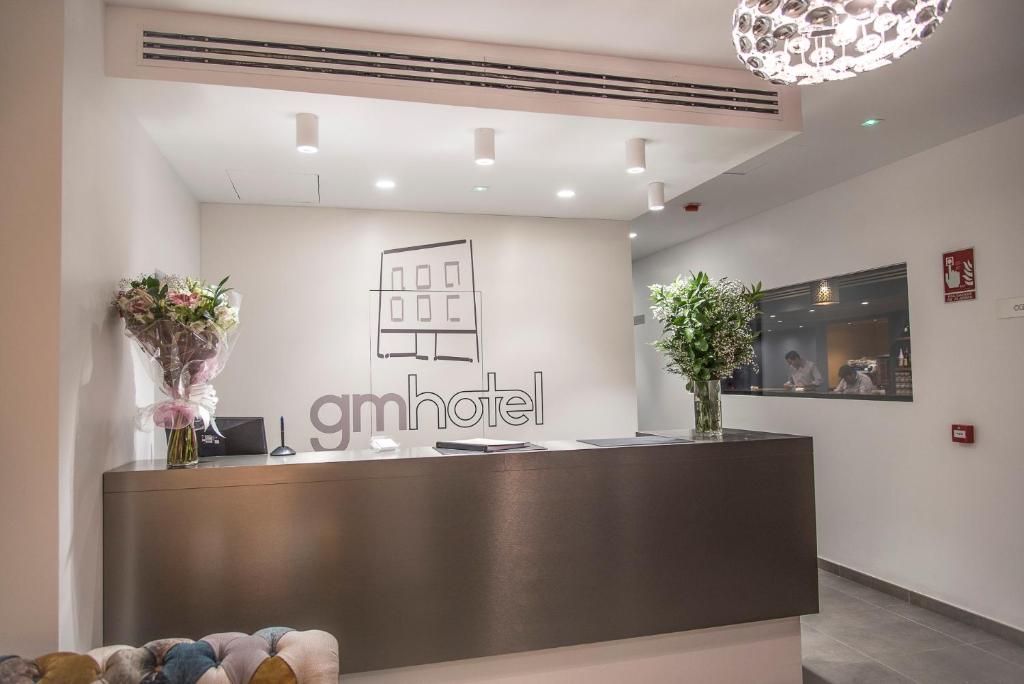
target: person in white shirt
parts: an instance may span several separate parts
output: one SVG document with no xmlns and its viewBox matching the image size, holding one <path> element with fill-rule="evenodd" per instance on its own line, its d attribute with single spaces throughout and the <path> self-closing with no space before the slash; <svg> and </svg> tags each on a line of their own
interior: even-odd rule
<svg viewBox="0 0 1024 684">
<path fill-rule="evenodd" d="M 839 383 L 833 391 L 836 393 L 847 394 L 870 394 L 876 389 L 869 376 L 863 372 L 857 371 L 848 365 L 843 365 L 839 370 L 838 374 L 840 378 Z"/>
<path fill-rule="evenodd" d="M 785 356 L 786 363 L 791 367 L 791 373 L 789 379 L 784 385 L 787 388 L 801 388 L 814 391 L 819 389 L 822 383 L 822 377 L 817 368 L 815 363 L 802 359 L 799 353 L 795 351 L 789 351 Z"/>
</svg>

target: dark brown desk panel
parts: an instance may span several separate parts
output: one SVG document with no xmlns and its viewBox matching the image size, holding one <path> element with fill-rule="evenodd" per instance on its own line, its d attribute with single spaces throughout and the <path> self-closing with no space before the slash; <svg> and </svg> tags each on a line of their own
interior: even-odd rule
<svg viewBox="0 0 1024 684">
<path fill-rule="evenodd" d="M 353 672 L 579 644 L 799 615 L 817 611 L 816 550 L 811 439 L 802 437 L 731 433 L 726 441 L 601 449 L 570 442 L 545 443 L 550 451 L 439 457 L 430 449 L 412 449 L 389 455 L 355 452 L 302 456 L 294 463 L 258 461 L 211 462 L 196 470 L 170 471 L 134 463 L 104 475 L 104 636 L 106 643 L 140 643 L 166 635 L 196 637 L 216 631 L 251 631 L 270 625 L 325 629 L 339 637 L 343 672 Z"/>
</svg>

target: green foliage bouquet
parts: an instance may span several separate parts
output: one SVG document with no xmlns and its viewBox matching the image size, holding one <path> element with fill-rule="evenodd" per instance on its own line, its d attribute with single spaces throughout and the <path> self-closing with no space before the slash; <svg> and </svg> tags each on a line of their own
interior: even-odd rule
<svg viewBox="0 0 1024 684">
<path fill-rule="evenodd" d="M 718 393 L 721 379 L 730 376 L 738 367 L 748 364 L 756 365 L 753 343 L 759 334 L 751 330 L 750 323 L 757 314 L 757 304 L 763 296 L 760 282 L 750 286 L 725 278 L 712 281 L 706 273 L 699 272 L 684 280 L 681 276 L 669 285 L 650 285 L 653 315 L 663 326 L 662 337 L 652 345 L 667 358 L 666 368 L 670 372 L 688 378 L 687 389 L 695 394 L 698 433 L 721 434 L 721 417 Z"/>
</svg>

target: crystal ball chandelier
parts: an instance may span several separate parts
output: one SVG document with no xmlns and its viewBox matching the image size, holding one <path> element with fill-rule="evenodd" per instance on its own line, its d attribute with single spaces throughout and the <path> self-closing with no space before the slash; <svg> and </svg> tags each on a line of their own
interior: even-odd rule
<svg viewBox="0 0 1024 684">
<path fill-rule="evenodd" d="M 741 0 L 733 16 L 733 38 L 739 59 L 757 76 L 780 85 L 796 84 L 807 85 L 848 78 L 889 64 L 917 46 L 935 31 L 952 4 L 952 0 Z"/>
</svg>

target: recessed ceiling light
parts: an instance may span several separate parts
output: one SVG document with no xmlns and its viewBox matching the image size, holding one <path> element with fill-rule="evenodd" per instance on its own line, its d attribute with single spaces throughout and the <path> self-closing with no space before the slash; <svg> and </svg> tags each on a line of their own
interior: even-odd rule
<svg viewBox="0 0 1024 684">
<path fill-rule="evenodd" d="M 771 329 L 769 329 L 768 332 L 773 332 L 773 330 Z"/>
<path fill-rule="evenodd" d="M 318 118 L 315 114 L 309 113 L 300 113 L 296 115 L 296 150 L 301 153 L 306 154 L 312 154 L 318 152 L 319 146 L 318 137 Z"/>
<path fill-rule="evenodd" d="M 380 179 L 375 184 L 378 189 L 387 190 L 393 189 L 397 186 L 394 180 L 388 179 Z"/>
<path fill-rule="evenodd" d="M 802 325 L 797 326 L 802 329 L 804 326 Z"/>
<path fill-rule="evenodd" d="M 770 314 L 770 318 L 774 318 L 777 316 L 774 314 Z"/>
<path fill-rule="evenodd" d="M 629 234 L 629 238 L 632 239 L 636 239 L 638 236 L 639 235 L 635 232 L 630 232 Z"/>
<path fill-rule="evenodd" d="M 474 133 L 474 157 L 476 165 L 485 166 L 495 165 L 495 131 L 491 128 L 477 128 Z"/>
<path fill-rule="evenodd" d="M 626 170 L 628 174 L 639 174 L 646 171 L 646 155 L 645 151 L 646 143 L 645 139 L 641 138 L 635 138 L 627 141 L 626 148 Z"/>
<path fill-rule="evenodd" d="M 570 189 L 562 189 L 556 193 L 559 198 L 567 199 L 575 197 L 576 194 L 574 190 Z"/>
<path fill-rule="evenodd" d="M 778 319 L 777 318 L 776 323 L 783 323 L 784 321 L 780 319 Z"/>
<path fill-rule="evenodd" d="M 809 313 L 814 313 L 815 311 L 815 309 L 811 308 L 813 309 L 809 309 Z"/>
<path fill-rule="evenodd" d="M 868 301 L 863 301 L 862 300 L 861 305 L 868 305 L 871 303 Z"/>
<path fill-rule="evenodd" d="M 885 120 L 878 118 L 869 118 L 860 123 L 860 127 L 868 128 L 876 126 L 883 122 Z"/>
<path fill-rule="evenodd" d="M 483 185 L 476 185 L 478 186 L 473 186 L 472 190 L 475 192 L 485 192 L 489 190 L 489 186 Z"/>
</svg>

